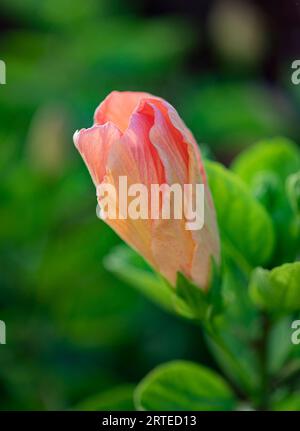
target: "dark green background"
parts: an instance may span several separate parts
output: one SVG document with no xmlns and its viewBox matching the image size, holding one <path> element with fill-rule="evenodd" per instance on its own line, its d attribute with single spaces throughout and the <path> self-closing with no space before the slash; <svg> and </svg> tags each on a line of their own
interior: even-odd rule
<svg viewBox="0 0 300 431">
<path fill-rule="evenodd" d="M 96 217 L 95 191 L 86 169 L 72 142 L 72 134 L 76 129 L 91 126 L 94 109 L 111 90 L 143 90 L 164 97 L 174 105 L 195 135 L 205 154 L 227 163 L 243 148 L 259 139 L 281 134 L 298 141 L 299 132 L 300 88 L 291 84 L 291 62 L 299 56 L 299 10 L 294 2 L 287 2 L 283 12 L 278 2 L 159 2 L 76 0 L 2 0 L 0 57 L 7 64 L 7 84 L 0 86 L 0 197 L 0 317 L 7 325 L 7 345 L 0 345 L 0 409 L 131 408 L 130 388 L 156 365 L 172 359 L 190 359 L 214 366 L 199 329 L 160 310 L 104 269 L 102 259 L 121 240 Z"/>
</svg>

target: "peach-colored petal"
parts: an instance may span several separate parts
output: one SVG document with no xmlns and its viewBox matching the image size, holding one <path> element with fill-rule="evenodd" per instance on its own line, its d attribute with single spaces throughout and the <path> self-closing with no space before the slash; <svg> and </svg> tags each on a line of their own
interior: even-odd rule
<svg viewBox="0 0 300 431">
<path fill-rule="evenodd" d="M 123 145 L 126 146 L 131 153 L 139 169 L 141 182 L 149 187 L 152 184 L 162 184 L 165 180 L 165 174 L 164 167 L 158 153 L 157 149 L 152 144 L 149 135 L 153 127 L 153 116 L 141 111 L 142 112 L 135 112 L 132 114 L 128 128 L 122 138 Z"/>
<path fill-rule="evenodd" d="M 216 263 L 219 263 L 220 257 L 220 245 L 218 229 L 216 221 L 215 209 L 213 203 L 206 179 L 206 175 L 199 148 L 192 134 L 187 128 L 173 107 L 170 106 L 168 110 L 169 116 L 172 123 L 181 133 L 184 140 L 188 146 L 189 159 L 188 176 L 188 183 L 193 184 L 204 184 L 205 190 L 204 194 L 205 198 L 204 203 L 204 227 L 200 230 L 195 230 L 191 231 L 192 238 L 195 245 L 191 266 L 190 278 L 198 285 L 203 286 L 208 286 L 211 269 L 211 258 L 213 257 Z"/>
<path fill-rule="evenodd" d="M 184 124 L 173 107 L 165 102 L 155 101 L 155 105 L 161 107 L 155 109 L 157 123 L 155 122 L 150 134 L 152 143 L 155 143 L 162 160 L 165 161 L 166 176 L 170 184 L 178 181 L 182 184 L 187 183 L 195 185 L 203 183 L 205 187 L 205 222 L 203 228 L 199 231 L 186 231 L 184 224 L 186 220 L 181 221 L 173 220 L 168 225 L 162 220 L 157 222 L 157 230 L 153 236 L 153 244 L 154 256 L 160 264 L 161 272 L 165 273 L 163 266 L 167 268 L 169 273 L 173 271 L 172 280 L 176 275 L 174 268 L 183 272 L 197 284 L 201 286 L 207 286 L 209 281 L 211 260 L 212 255 L 218 263 L 220 250 L 219 239 L 214 207 L 206 181 L 206 176 L 199 149 L 191 133 Z M 160 245 L 161 238 L 165 238 L 165 243 L 170 243 L 170 249 L 175 250 L 171 266 Z M 180 148 L 175 158 L 172 153 L 175 147 Z M 184 165 L 186 171 L 182 170 Z M 168 233 L 169 229 L 173 234 Z"/>
<path fill-rule="evenodd" d="M 118 127 L 120 131 L 124 132 L 129 124 L 130 118 L 134 110 L 138 106 L 140 99 L 150 97 L 149 93 L 137 92 L 132 92 L 128 91 L 124 92 L 114 91 L 108 95 L 95 111 L 94 120 L 94 124 L 103 124 L 110 120 L 113 123 Z"/>
<path fill-rule="evenodd" d="M 129 244 L 136 250 L 142 253 L 145 258 L 150 264 L 154 265 L 151 249 L 151 220 L 140 220 L 142 219 L 134 220 L 129 217 L 123 220 L 119 218 L 115 220 L 106 220 L 107 223 Z M 104 180 L 114 185 L 117 191 L 119 190 L 119 178 L 126 175 L 128 183 L 128 188 L 133 184 L 141 183 L 141 173 L 132 153 L 124 143 L 121 139 L 114 145 L 114 151 L 110 153 L 107 163 L 107 169 L 109 173 Z M 117 207 L 117 211 L 119 211 L 119 204 Z M 130 202 L 130 198 L 128 198 L 128 203 Z M 121 212 L 122 216 L 126 215 Z M 118 203 L 120 199 L 118 195 Z"/>
<path fill-rule="evenodd" d="M 140 171 L 137 167 L 133 155 L 129 150 L 128 146 L 124 145 L 124 142 L 121 143 L 121 132 L 111 123 L 107 123 L 103 125 L 96 125 L 88 129 L 83 129 L 75 133 L 74 140 L 76 146 L 83 158 L 88 168 L 94 183 L 96 186 L 104 182 L 108 182 L 115 185 L 117 191 L 119 188 L 119 176 L 125 176 L 129 179 L 128 186 L 134 183 L 141 183 L 141 178 Z M 142 249 L 146 259 L 153 264 L 152 254 L 146 250 L 150 248 L 151 239 L 149 226 L 147 229 L 148 220 L 133 220 L 129 219 L 123 220 L 111 220 L 107 219 L 106 222 L 127 242 L 138 251 Z"/>
<path fill-rule="evenodd" d="M 165 276 L 165 277 L 173 285 L 175 284 L 178 272 L 181 272 L 190 278 L 191 268 L 191 264 L 193 257 L 194 244 L 191 238 L 191 233 L 185 229 L 184 222 L 183 220 L 165 220 L 161 219 L 153 222 L 152 233 L 152 249 L 153 259 L 155 263 L 154 267 Z"/>
<path fill-rule="evenodd" d="M 75 134 L 74 141 L 86 164 L 96 185 L 104 182 L 113 184 L 118 191 L 120 176 L 126 176 L 129 188 L 130 184 L 144 184 L 150 193 L 151 184 L 195 184 L 204 184 L 205 189 L 204 208 L 205 219 L 203 229 L 196 231 L 186 230 L 186 219 L 157 220 L 143 219 L 133 220 L 129 218 L 106 219 L 106 222 L 129 244 L 140 253 L 156 270 L 160 272 L 174 285 L 179 270 L 203 289 L 208 287 L 211 270 L 211 258 L 219 262 L 220 247 L 214 207 L 208 186 L 199 148 L 192 134 L 183 122 L 175 109 L 164 100 L 146 93 L 116 92 L 109 94 L 96 110 L 94 118 L 95 124 L 91 129 L 83 129 Z M 117 210 L 121 209 L 120 200 L 121 196 L 117 196 Z M 165 199 L 163 194 L 160 203 Z"/>
<path fill-rule="evenodd" d="M 95 185 L 96 185 L 101 183 L 106 172 L 108 155 L 112 146 L 121 138 L 121 133 L 113 123 L 107 123 L 100 126 L 96 125 L 88 129 L 82 129 L 74 133 L 74 142 L 76 147 L 80 153 L 89 171 Z"/>
</svg>

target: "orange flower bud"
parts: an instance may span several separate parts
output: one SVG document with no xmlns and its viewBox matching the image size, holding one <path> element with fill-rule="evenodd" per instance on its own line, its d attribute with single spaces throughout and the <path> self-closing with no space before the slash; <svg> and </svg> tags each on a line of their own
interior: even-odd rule
<svg viewBox="0 0 300 431">
<path fill-rule="evenodd" d="M 118 234 L 125 241 L 137 251 L 159 272 L 173 285 L 175 285 L 177 272 L 181 272 L 200 287 L 206 289 L 209 284 L 211 269 L 211 257 L 219 263 L 219 238 L 214 207 L 207 182 L 200 151 L 193 136 L 172 106 L 162 99 L 146 93 L 113 91 L 100 105 L 95 112 L 93 127 L 75 132 L 74 142 L 88 168 L 96 187 L 109 184 L 115 186 L 116 194 L 110 199 L 116 206 L 118 217 L 109 216 L 104 219 Z M 184 190 L 184 185 L 202 185 L 204 192 L 201 209 L 204 213 L 204 221 L 199 229 L 187 229 L 188 219 L 184 211 L 182 217 L 175 217 L 176 198 L 162 187 L 156 202 L 160 216 L 167 200 L 174 208 L 171 217 L 151 217 L 150 198 L 145 212 L 150 216 L 142 215 L 136 218 L 128 217 L 124 210 L 123 193 L 120 183 L 120 178 L 126 178 L 127 187 L 140 184 L 152 195 L 152 185 L 180 185 Z M 195 189 L 182 204 L 185 209 L 195 197 Z M 103 195 L 98 194 L 98 202 L 102 210 L 104 205 Z M 127 205 L 133 205 L 133 195 L 126 196 Z"/>
</svg>

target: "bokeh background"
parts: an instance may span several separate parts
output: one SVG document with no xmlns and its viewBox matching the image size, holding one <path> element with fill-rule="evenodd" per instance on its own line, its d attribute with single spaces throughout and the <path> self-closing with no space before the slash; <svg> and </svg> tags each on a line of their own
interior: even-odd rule
<svg viewBox="0 0 300 431">
<path fill-rule="evenodd" d="M 95 192 L 87 171 L 71 142 L 75 129 L 91 126 L 94 109 L 111 90 L 143 90 L 162 96 L 175 105 L 207 155 L 228 163 L 242 148 L 262 138 L 284 135 L 299 142 L 300 87 L 291 83 L 291 62 L 300 57 L 300 6 L 298 1 L 178 0 L 25 0 L 1 0 L 0 58 L 7 64 L 7 84 L 0 87 L 0 317 L 7 325 L 7 345 L 0 345 L 0 409 L 95 409 L 132 408 L 131 393 L 135 384 L 154 366 L 172 359 L 191 359 L 216 367 L 206 348 L 201 332 L 190 324 L 163 312 L 105 269 L 103 259 L 120 240 L 107 226 L 96 218 Z"/>
</svg>

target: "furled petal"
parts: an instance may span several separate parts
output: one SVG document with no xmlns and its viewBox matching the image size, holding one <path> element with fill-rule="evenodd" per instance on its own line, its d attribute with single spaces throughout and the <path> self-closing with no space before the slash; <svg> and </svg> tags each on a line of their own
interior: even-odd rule
<svg viewBox="0 0 300 431">
<path fill-rule="evenodd" d="M 121 138 L 121 134 L 117 127 L 109 122 L 101 126 L 97 125 L 87 129 L 82 129 L 74 133 L 74 141 L 75 145 L 82 157 L 89 171 L 94 183 L 96 186 L 102 182 L 105 174 L 106 174 L 108 155 L 112 146 Z"/>
<path fill-rule="evenodd" d="M 96 111 L 94 117 L 94 123 L 100 125 L 110 121 L 118 127 L 120 131 L 124 132 L 129 124 L 130 118 L 134 110 L 138 106 L 140 99 L 152 97 L 148 93 L 138 92 L 129 92 L 131 91 L 122 92 L 114 91 L 109 94 L 99 106 Z"/>
<path fill-rule="evenodd" d="M 118 218 L 105 220 L 124 240 L 140 253 L 156 270 L 160 272 L 174 285 L 179 270 L 203 289 L 208 288 L 211 271 L 211 258 L 219 262 L 219 239 L 214 207 L 208 186 L 199 148 L 192 134 L 185 125 L 174 108 L 162 99 L 146 93 L 120 92 L 114 91 L 98 106 L 94 117 L 95 125 L 89 129 L 83 129 L 75 134 L 74 141 L 88 168 L 96 186 L 103 183 L 113 184 L 118 192 L 120 177 L 126 177 L 128 185 L 141 184 L 146 186 L 150 197 L 151 184 L 180 184 L 183 188 L 184 184 L 203 184 L 205 189 L 204 206 L 205 223 L 201 230 L 195 231 L 186 230 L 186 220 L 184 216 L 180 219 L 140 219 L 124 218 L 121 202 L 122 196 L 117 195 L 116 200 Z M 160 207 L 167 196 L 163 193 L 159 203 Z M 133 198 L 128 197 L 128 205 Z M 101 205 L 101 199 L 98 195 L 99 204 Z"/>
<path fill-rule="evenodd" d="M 220 257 L 220 243 L 215 211 L 209 188 L 206 179 L 206 175 L 199 148 L 192 134 L 185 126 L 175 109 L 169 105 L 169 116 L 173 125 L 181 134 L 183 139 L 188 145 L 189 160 L 188 169 L 189 173 L 188 178 L 188 184 L 199 184 L 203 183 L 205 188 L 204 194 L 205 198 L 204 202 L 205 206 L 204 211 L 204 227 L 200 230 L 196 230 L 190 231 L 195 245 L 191 266 L 190 278 L 197 284 L 201 286 L 207 286 L 209 282 L 209 278 L 211 273 L 211 258 L 213 257 L 216 263 L 219 263 Z"/>
<path fill-rule="evenodd" d="M 170 185 L 175 183 L 186 184 L 204 184 L 205 190 L 204 212 L 205 216 L 205 222 L 202 230 L 188 231 L 184 228 L 186 220 L 159 220 L 153 222 L 152 235 L 152 250 L 154 258 L 160 271 L 174 283 L 178 271 L 182 272 L 197 284 L 203 286 L 207 286 L 209 281 L 211 262 L 212 255 L 218 263 L 219 259 L 219 237 L 216 222 L 215 211 L 206 181 L 206 177 L 199 149 L 191 133 L 184 124 L 173 107 L 160 99 L 146 102 L 153 108 L 154 122 L 150 134 L 151 142 L 155 147 L 163 163 L 166 174 L 166 180 Z M 172 259 L 161 245 L 168 244 L 169 250 L 172 250 Z"/>
</svg>

